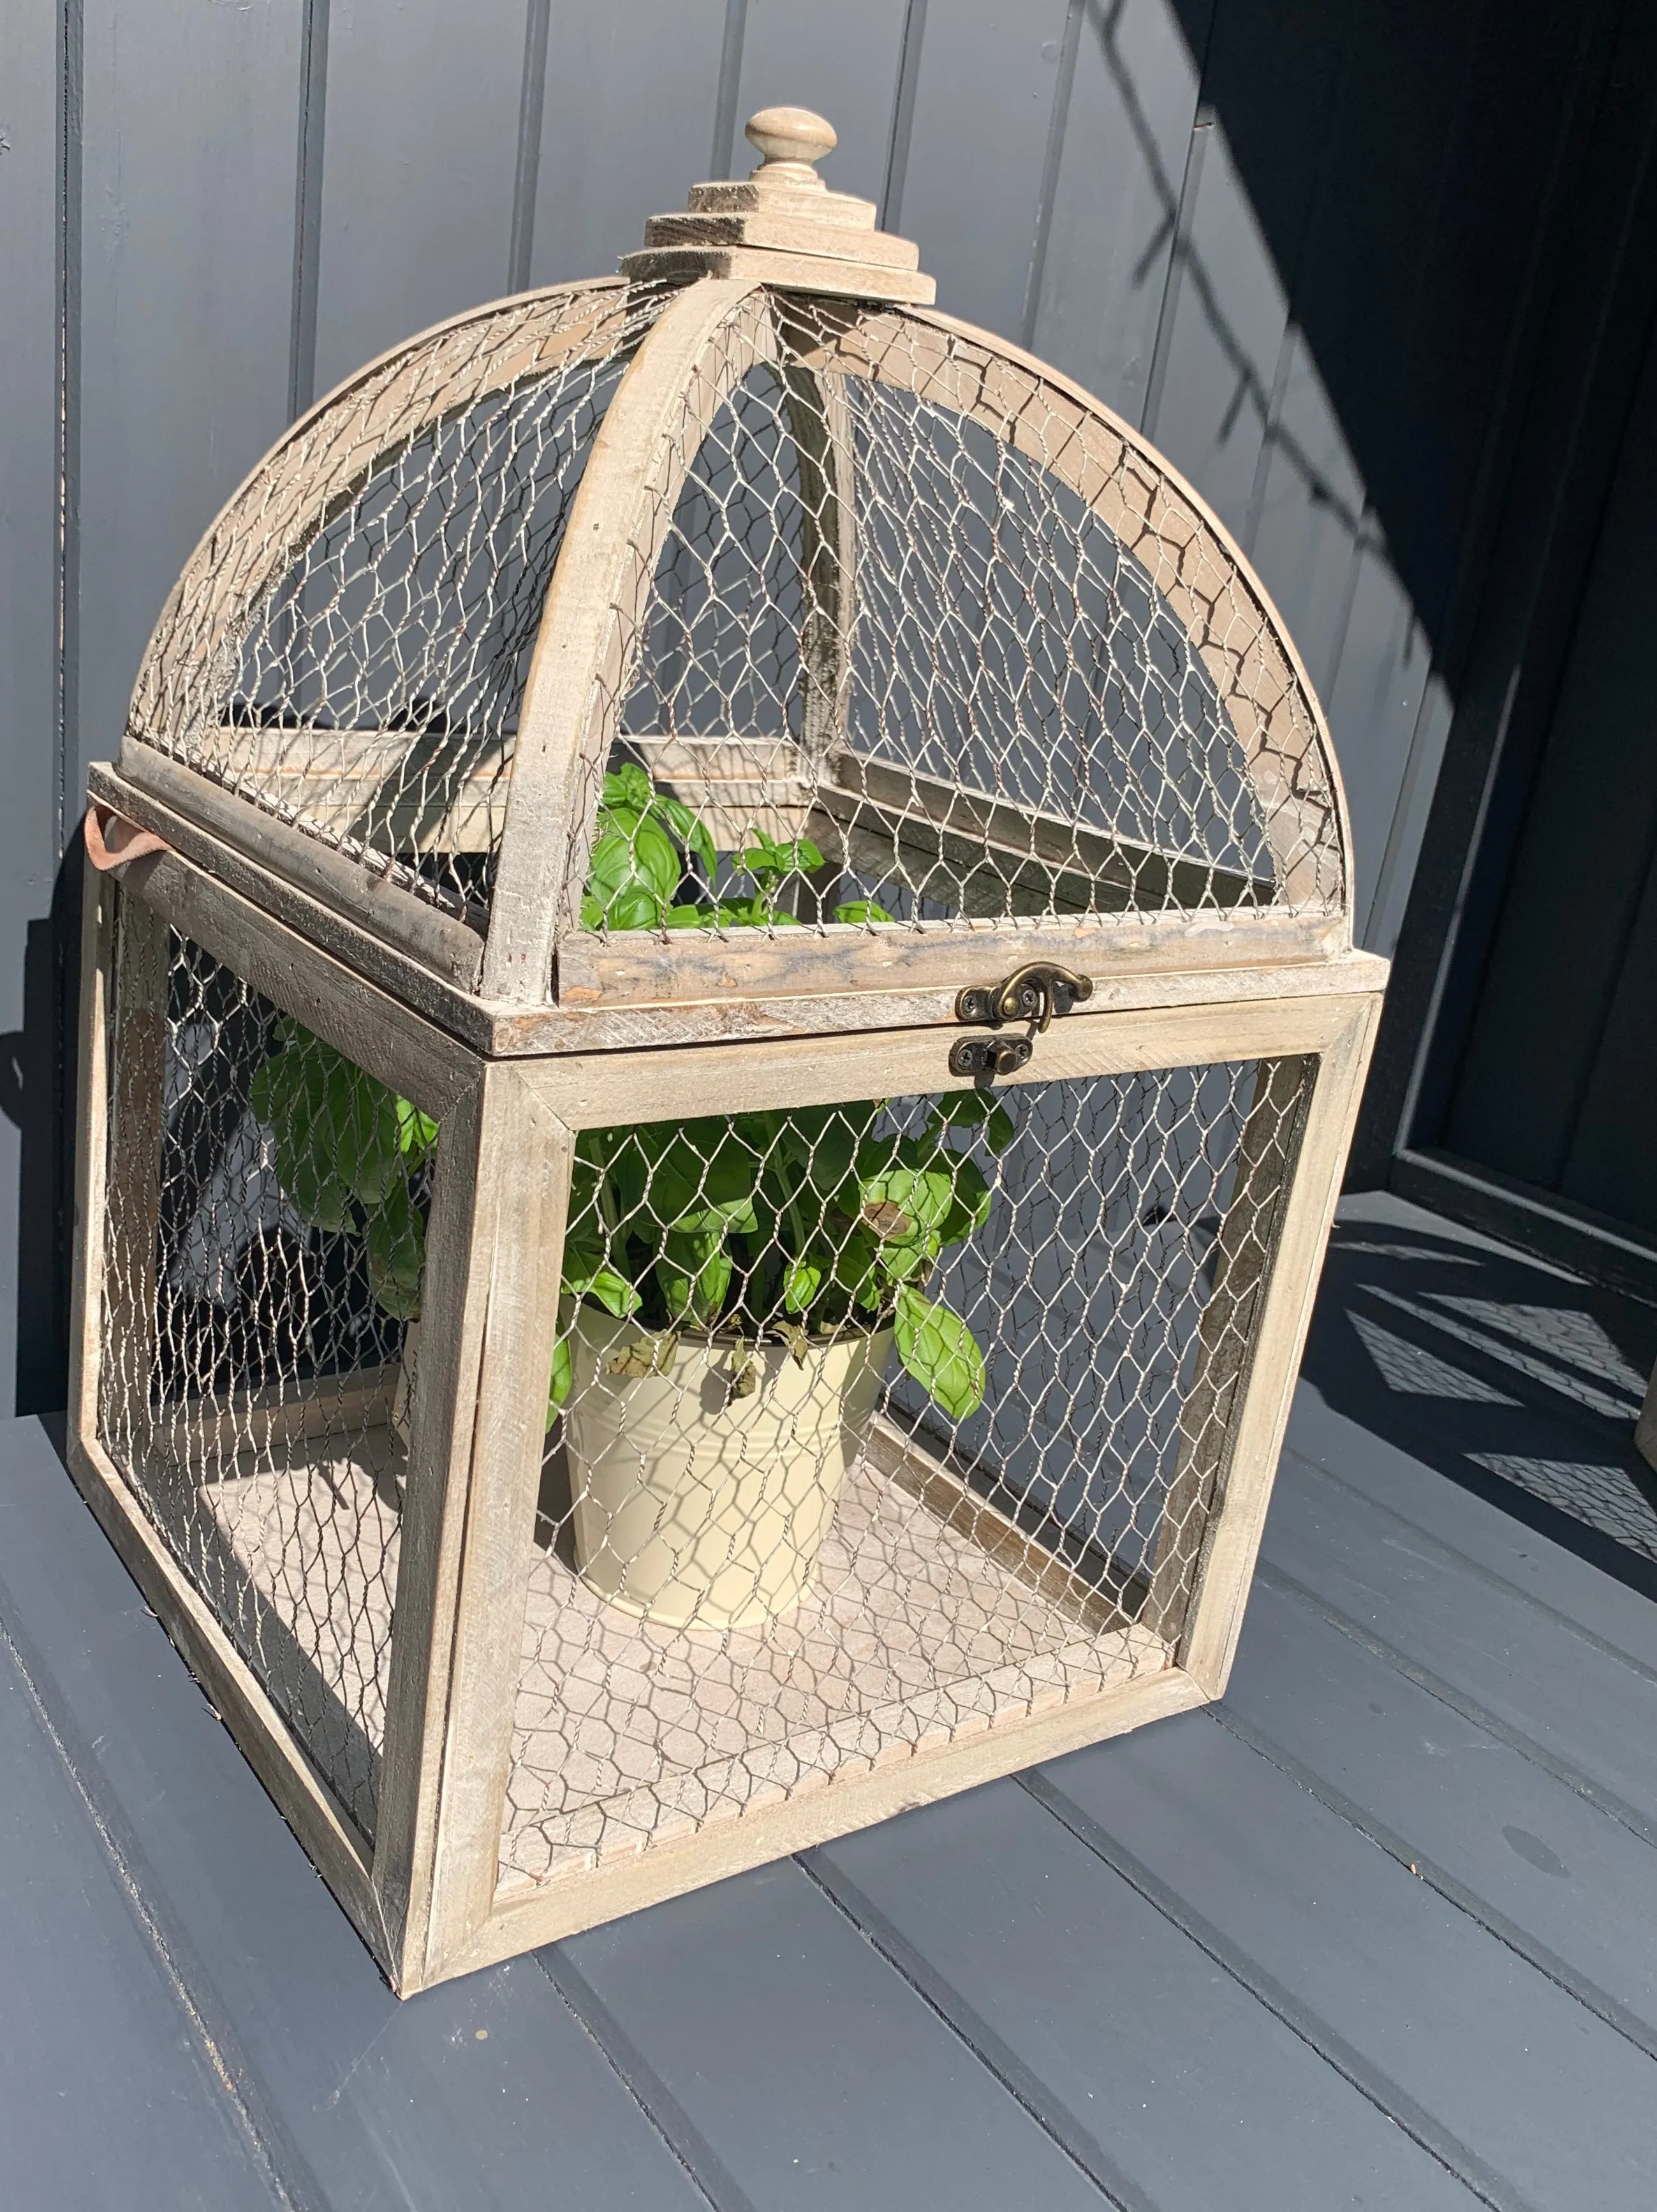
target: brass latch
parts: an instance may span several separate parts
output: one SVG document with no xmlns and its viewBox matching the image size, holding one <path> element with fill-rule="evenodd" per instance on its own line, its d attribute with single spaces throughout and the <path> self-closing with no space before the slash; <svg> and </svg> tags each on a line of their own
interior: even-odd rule
<svg viewBox="0 0 1657 2212">
<path fill-rule="evenodd" d="M 964 988 L 956 998 L 956 1016 L 963 1024 L 994 1028 L 1024 1021 L 1030 1026 L 1023 1038 L 959 1040 L 950 1052 L 949 1065 L 952 1073 L 976 1078 L 1012 1074 L 1029 1063 L 1036 1035 L 1047 1030 L 1055 1015 L 1064 1015 L 1092 995 L 1093 981 L 1052 963 L 1033 963 L 1018 969 L 999 984 Z"/>
</svg>

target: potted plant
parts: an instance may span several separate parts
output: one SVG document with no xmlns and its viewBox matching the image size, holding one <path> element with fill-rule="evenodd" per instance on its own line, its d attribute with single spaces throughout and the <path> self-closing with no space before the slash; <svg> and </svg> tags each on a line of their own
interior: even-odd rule
<svg viewBox="0 0 1657 2212">
<path fill-rule="evenodd" d="M 577 1139 L 561 1280 L 561 1326 L 549 1380 L 547 1425 L 564 1415 L 577 1563 L 586 1581 L 617 1606 L 669 1626 L 754 1626 L 796 1604 L 807 1588 L 848 1466 L 859 1449 L 891 1353 L 953 1420 L 975 1411 L 986 1391 L 985 1357 L 964 1320 L 927 1292 L 939 1261 L 987 1219 L 992 1191 L 971 1148 L 1000 1152 L 1014 1134 L 1005 1109 L 977 1090 L 936 1101 L 918 1128 L 901 1128 L 883 1100 L 586 1131 Z M 423 1273 L 427 1176 L 438 1125 L 286 1017 L 249 1094 L 254 1113 L 273 1130 L 283 1194 L 315 1229 L 360 1236 L 370 1291 L 383 1311 L 407 1324 L 393 1421 L 404 1427 Z M 606 775 L 582 917 L 594 928 L 797 925 L 780 902 L 786 884 L 825 865 L 809 839 L 779 843 L 755 828 L 719 892 L 713 842 L 689 810 L 631 764 Z M 868 901 L 837 906 L 838 921 L 889 920 Z"/>
<path fill-rule="evenodd" d="M 975 1090 L 939 1101 L 917 1132 L 899 1129 L 881 1100 L 586 1132 L 577 1140 L 562 1277 L 566 1310 L 549 1388 L 549 1421 L 565 1407 L 576 1554 L 584 1577 L 613 1602 L 669 1626 L 748 1626 L 788 1608 L 805 1592 L 849 1462 L 859 1450 L 891 1352 L 953 1419 L 974 1412 L 985 1395 L 985 1358 L 964 1320 L 926 1292 L 938 1261 L 986 1219 L 992 1195 L 984 1172 L 956 1139 L 1001 1151 L 1014 1133 L 1005 1109 Z M 786 881 L 822 869 L 823 856 L 807 839 L 781 844 L 753 828 L 723 894 L 713 891 L 717 861 L 705 828 L 634 765 L 606 776 L 583 914 L 589 927 L 794 926 L 780 902 Z M 891 919 L 869 901 L 837 907 L 841 922 Z M 682 889 L 701 872 L 707 895 L 686 902 Z"/>
</svg>

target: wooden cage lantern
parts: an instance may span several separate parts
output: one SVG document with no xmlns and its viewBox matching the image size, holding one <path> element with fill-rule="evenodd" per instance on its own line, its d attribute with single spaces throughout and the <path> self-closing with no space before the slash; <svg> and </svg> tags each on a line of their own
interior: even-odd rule
<svg viewBox="0 0 1657 2212">
<path fill-rule="evenodd" d="M 1230 1662 L 1386 969 L 1350 945 L 1350 838 L 1325 723 L 1282 623 L 1227 532 L 1145 441 L 1054 370 L 936 310 L 914 250 L 815 173 L 833 132 L 804 111 L 769 110 L 748 128 L 764 160 L 749 180 L 700 185 L 612 277 L 523 295 L 454 319 L 369 366 L 297 422 L 219 516 L 168 599 L 139 676 L 118 764 L 92 771 L 71 1446 L 75 1475 L 289 1820 L 398 1987 L 406 1992 L 1221 1692 Z"/>
</svg>

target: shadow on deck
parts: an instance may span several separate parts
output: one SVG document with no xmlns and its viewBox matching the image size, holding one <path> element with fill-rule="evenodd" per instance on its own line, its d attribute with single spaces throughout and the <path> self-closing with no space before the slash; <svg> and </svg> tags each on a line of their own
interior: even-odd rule
<svg viewBox="0 0 1657 2212">
<path fill-rule="evenodd" d="M 0 2122 L 8 2202 L 40 2211 L 371 2208 L 677 2208 L 1203 2212 L 1649 2208 L 1657 2190 L 1657 1488 L 1627 1443 L 1657 1313 L 1626 1306 L 1386 1198 L 1350 1202 L 1338 1230 L 1238 1665 L 1226 1701 L 398 2005 L 148 1613 L 31 1421 L 0 1429 Z"/>
</svg>

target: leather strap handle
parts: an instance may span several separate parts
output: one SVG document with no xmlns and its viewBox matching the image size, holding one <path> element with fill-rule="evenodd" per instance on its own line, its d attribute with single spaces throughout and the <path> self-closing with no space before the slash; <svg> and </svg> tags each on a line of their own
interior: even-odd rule
<svg viewBox="0 0 1657 2212">
<path fill-rule="evenodd" d="M 88 856 L 93 866 L 100 872 L 111 872 L 143 856 L 169 849 L 165 839 L 132 822 L 112 809 L 94 802 L 84 817 L 83 835 Z"/>
</svg>

